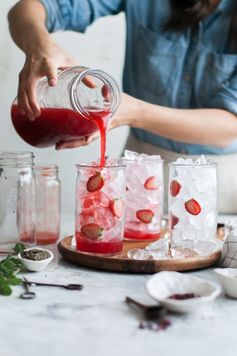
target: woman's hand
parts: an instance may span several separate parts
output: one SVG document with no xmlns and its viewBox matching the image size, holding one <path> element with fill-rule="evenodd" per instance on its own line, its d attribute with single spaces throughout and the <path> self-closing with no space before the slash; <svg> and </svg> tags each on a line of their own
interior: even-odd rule
<svg viewBox="0 0 237 356">
<path fill-rule="evenodd" d="M 26 58 L 25 63 L 19 75 L 18 96 L 18 103 L 22 113 L 27 115 L 30 120 L 33 120 L 40 115 L 40 109 L 39 105 L 37 101 L 36 92 L 36 85 L 38 80 L 46 75 L 50 86 L 55 86 L 57 82 L 57 68 L 68 67 L 73 66 L 78 64 L 75 59 L 71 58 L 66 52 L 54 43 L 50 42 L 41 49 L 34 50 L 29 53 L 26 53 Z"/>
<path fill-rule="evenodd" d="M 108 130 L 114 129 L 114 128 L 126 125 L 131 126 L 136 122 L 137 115 L 139 115 L 140 111 L 140 105 L 141 101 L 126 94 L 122 92 L 121 98 L 121 102 L 117 110 L 110 123 Z M 100 137 L 98 130 L 96 132 L 89 136 L 87 136 L 78 140 L 73 140 L 65 142 L 59 142 L 56 146 L 56 150 L 79 147 L 88 145 L 96 139 Z"/>
</svg>

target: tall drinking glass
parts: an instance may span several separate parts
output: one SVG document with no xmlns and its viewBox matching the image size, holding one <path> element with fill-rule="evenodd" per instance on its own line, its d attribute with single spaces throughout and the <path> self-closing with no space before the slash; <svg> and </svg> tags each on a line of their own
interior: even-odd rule
<svg viewBox="0 0 237 356">
<path fill-rule="evenodd" d="M 175 162 L 170 164 L 169 179 L 169 225 L 171 232 L 171 238 L 172 246 L 185 247 L 193 249 L 201 255 L 205 255 L 210 243 L 214 243 L 216 239 L 217 215 L 217 163 L 188 163 L 184 161 L 180 163 Z"/>
<path fill-rule="evenodd" d="M 126 209 L 125 230 L 124 237 L 128 240 L 154 240 L 160 238 L 161 228 L 161 223 L 163 211 L 163 160 L 159 159 L 149 159 L 146 155 L 146 158 L 140 159 L 127 159 L 123 158 L 122 161 L 126 166 L 127 185 L 126 186 Z"/>
<path fill-rule="evenodd" d="M 116 164 L 108 165 L 102 167 L 89 164 L 81 164 L 77 165 L 76 204 L 76 244 L 79 251 L 104 254 L 115 254 L 121 252 L 123 243 L 124 223 L 125 205 L 124 201 L 125 197 L 126 182 L 125 177 L 125 166 Z"/>
</svg>

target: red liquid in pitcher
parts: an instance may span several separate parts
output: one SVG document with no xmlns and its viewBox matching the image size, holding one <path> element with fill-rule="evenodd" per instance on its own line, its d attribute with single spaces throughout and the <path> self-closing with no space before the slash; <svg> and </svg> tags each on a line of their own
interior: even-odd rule
<svg viewBox="0 0 237 356">
<path fill-rule="evenodd" d="M 57 144 L 61 141 L 75 140 L 83 137 L 88 136 L 99 129 L 101 134 L 101 165 L 105 165 L 105 139 L 106 123 L 108 118 L 111 114 L 107 111 L 103 110 L 99 111 L 90 110 L 88 119 L 84 117 L 79 113 L 69 109 L 57 108 L 42 108 L 40 117 L 36 118 L 33 122 L 28 119 L 26 115 L 22 115 L 18 105 L 13 105 L 11 112 L 13 125 L 18 134 L 30 145 L 38 147 L 46 147 Z"/>
</svg>

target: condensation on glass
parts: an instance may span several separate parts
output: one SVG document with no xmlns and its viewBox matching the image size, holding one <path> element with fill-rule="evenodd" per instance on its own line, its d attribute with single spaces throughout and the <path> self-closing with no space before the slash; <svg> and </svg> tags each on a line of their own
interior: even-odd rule
<svg viewBox="0 0 237 356">
<path fill-rule="evenodd" d="M 33 153 L 29 152 L 0 152 L 0 247 L 1 251 L 9 250 L 16 242 L 33 243 L 34 241 L 34 222 L 35 216 L 34 212 L 35 196 L 35 179 L 33 169 Z"/>
<path fill-rule="evenodd" d="M 35 227 L 35 242 L 39 245 L 43 245 L 55 243 L 58 239 L 60 234 L 60 212 L 61 190 L 60 181 L 58 177 L 58 165 L 48 165 L 42 166 L 36 165 L 34 168 L 36 180 L 36 203 L 35 210 L 36 214 Z"/>
</svg>

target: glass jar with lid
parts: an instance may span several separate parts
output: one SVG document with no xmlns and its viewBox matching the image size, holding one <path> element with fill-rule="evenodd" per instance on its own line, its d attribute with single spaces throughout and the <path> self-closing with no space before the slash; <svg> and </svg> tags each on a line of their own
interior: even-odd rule
<svg viewBox="0 0 237 356">
<path fill-rule="evenodd" d="M 103 126 L 106 126 L 116 109 L 119 103 L 120 93 L 119 88 L 115 80 L 108 74 L 102 70 L 92 69 L 85 67 L 73 67 L 59 72 L 56 87 L 49 87 L 46 77 L 39 81 L 36 91 L 38 100 L 41 110 L 41 115 L 33 121 L 30 121 L 27 116 L 22 114 L 18 105 L 17 98 L 13 103 L 11 112 L 12 116 L 12 121 L 16 131 L 27 143 L 37 147 L 46 147 L 57 144 L 62 141 L 75 140 L 92 134 Z"/>
<path fill-rule="evenodd" d="M 8 251 L 16 242 L 33 243 L 34 241 L 34 222 L 35 216 L 34 212 L 35 204 L 35 178 L 33 170 L 33 153 L 29 152 L 0 152 L 0 251 Z"/>
<path fill-rule="evenodd" d="M 49 165 L 43 165 L 45 166 L 37 165 L 34 167 L 36 182 L 36 188 L 35 211 L 36 215 L 35 224 L 35 241 L 37 245 L 43 245 L 56 243 L 59 237 L 60 233 L 60 195 L 61 197 L 60 181 L 58 175 L 58 166 L 53 164 Z"/>
</svg>

